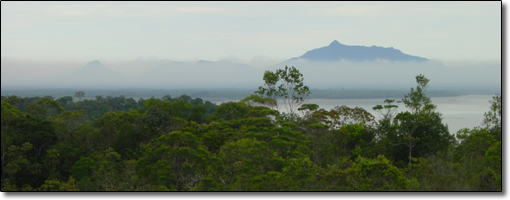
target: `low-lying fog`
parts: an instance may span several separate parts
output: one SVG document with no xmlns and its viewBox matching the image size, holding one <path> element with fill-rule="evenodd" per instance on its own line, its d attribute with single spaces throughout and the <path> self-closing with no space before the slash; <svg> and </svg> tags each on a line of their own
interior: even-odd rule
<svg viewBox="0 0 510 200">
<path fill-rule="evenodd" d="M 502 69 L 500 63 L 471 63 L 467 62 L 451 66 L 447 66 L 438 61 L 416 62 L 394 62 L 382 60 L 355 62 L 347 61 L 325 62 L 312 62 L 304 60 L 285 61 L 279 64 L 261 69 L 245 64 L 225 60 L 221 61 L 210 61 L 180 62 L 165 60 L 104 61 L 106 62 L 96 61 L 82 62 L 72 61 L 38 62 L 1 59 L 1 83 L 2 89 L 43 88 L 105 88 L 111 89 L 120 88 L 162 88 L 166 89 L 185 88 L 240 88 L 253 89 L 263 85 L 262 77 L 265 70 L 273 71 L 286 65 L 298 68 L 304 74 L 304 83 L 311 88 L 326 89 L 393 89 L 397 90 L 408 89 L 415 86 L 415 75 L 423 74 L 430 79 L 429 89 L 450 90 L 490 90 L 501 91 L 501 73 Z"/>
</svg>

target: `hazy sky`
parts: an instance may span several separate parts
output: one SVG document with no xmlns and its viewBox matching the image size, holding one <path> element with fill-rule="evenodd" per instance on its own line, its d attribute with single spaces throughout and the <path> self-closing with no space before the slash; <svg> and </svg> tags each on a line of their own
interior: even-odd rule
<svg viewBox="0 0 510 200">
<path fill-rule="evenodd" d="M 309 50 L 328 45 L 331 41 L 336 40 L 343 44 L 354 45 L 394 47 L 408 54 L 445 61 L 501 61 L 501 2 L 495 2 L 1 2 L 1 59 L 29 60 L 92 61 L 166 59 L 179 61 L 228 59 L 263 67 L 293 57 L 299 56 Z"/>
</svg>

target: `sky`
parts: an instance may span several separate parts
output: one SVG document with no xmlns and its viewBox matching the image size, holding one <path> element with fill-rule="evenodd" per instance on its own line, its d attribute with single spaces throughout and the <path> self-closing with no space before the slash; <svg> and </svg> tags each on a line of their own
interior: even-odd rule
<svg viewBox="0 0 510 200">
<path fill-rule="evenodd" d="M 393 47 L 407 54 L 438 60 L 448 63 L 483 62 L 501 62 L 501 2 L 315 2 L 7 2 L 1 1 L 1 61 L 64 62 L 88 62 L 94 60 L 105 62 L 114 62 L 167 59 L 176 61 L 217 60 L 229 60 L 252 65 L 261 68 L 301 55 L 310 50 L 329 45 L 334 39 L 345 45 L 352 45 Z M 2 74 L 7 67 L 2 64 Z"/>
</svg>

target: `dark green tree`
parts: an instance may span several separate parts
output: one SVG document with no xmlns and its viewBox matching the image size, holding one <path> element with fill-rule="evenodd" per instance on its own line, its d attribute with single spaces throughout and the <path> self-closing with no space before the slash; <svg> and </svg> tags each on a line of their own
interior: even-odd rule
<svg viewBox="0 0 510 200">
<path fill-rule="evenodd" d="M 170 189 L 174 189 L 178 191 L 186 190 L 190 190 L 197 185 L 202 177 L 205 177 L 209 164 L 213 164 L 211 155 L 192 133 L 176 131 L 159 137 L 154 144 L 148 144 L 145 148 L 143 155 L 138 162 L 138 172 L 143 180 L 151 184 L 158 186 L 164 186 Z"/>
<path fill-rule="evenodd" d="M 396 160 L 404 160 L 408 161 L 408 166 L 411 167 L 411 159 L 413 155 L 417 157 L 432 155 L 440 151 L 446 152 L 450 144 L 454 143 L 454 137 L 449 132 L 447 126 L 442 123 L 442 115 L 435 111 L 436 107 L 425 93 L 429 80 L 422 74 L 416 76 L 417 85 L 416 89 L 412 88 L 410 93 L 406 94 L 402 100 L 404 104 L 410 111 L 398 113 L 394 120 L 394 128 L 387 129 L 386 138 L 390 140 L 392 145 L 391 150 L 393 155 Z M 406 147 L 407 151 L 403 151 L 402 147 Z M 403 152 L 407 152 L 407 156 L 403 156 Z"/>
</svg>

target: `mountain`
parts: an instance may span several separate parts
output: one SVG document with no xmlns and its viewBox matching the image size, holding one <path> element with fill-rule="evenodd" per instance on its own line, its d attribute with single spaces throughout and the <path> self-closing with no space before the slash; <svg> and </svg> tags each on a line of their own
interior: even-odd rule
<svg viewBox="0 0 510 200">
<path fill-rule="evenodd" d="M 415 85 L 415 76 L 420 74 L 424 75 L 431 80 L 430 88 L 439 89 L 455 89 L 463 88 L 468 90 L 484 88 L 500 88 L 501 82 L 501 65 L 482 66 L 448 67 L 441 62 L 403 53 L 398 49 L 373 46 L 369 47 L 365 46 L 351 46 L 342 44 L 335 40 L 327 46 L 308 51 L 301 56 L 292 58 L 272 66 L 266 67 L 265 70 L 275 71 L 277 69 L 282 69 L 286 66 L 295 66 L 304 76 L 304 83 L 311 88 L 338 88 L 361 89 L 407 89 L 411 86 Z"/>
<path fill-rule="evenodd" d="M 112 86 L 119 85 L 123 84 L 126 80 L 125 76 L 106 67 L 98 60 L 95 60 L 88 63 L 84 66 L 75 70 L 56 80 L 61 84 L 63 83 L 69 86 Z"/>
<path fill-rule="evenodd" d="M 89 62 L 84 66 L 74 71 L 69 73 L 68 76 L 73 76 L 83 77 L 87 75 L 95 75 L 93 76 L 102 75 L 113 76 L 118 74 L 118 73 L 111 70 L 106 67 L 98 60 L 94 60 L 94 61 Z"/>
<path fill-rule="evenodd" d="M 301 56 L 289 59 L 292 60 L 305 59 L 309 61 L 337 61 L 341 60 L 356 61 L 372 61 L 380 59 L 384 60 L 395 61 L 419 61 L 417 62 L 427 61 L 428 59 L 416 56 L 414 56 L 402 53 L 401 51 L 392 47 L 387 48 L 383 47 L 373 46 L 369 47 L 365 46 L 352 46 L 346 45 L 339 43 L 336 39 L 327 46 L 315 49 L 308 51 Z"/>
<path fill-rule="evenodd" d="M 501 89 L 501 64 L 448 67 L 437 61 L 405 54 L 394 48 L 354 46 L 344 45 L 335 40 L 330 45 L 309 51 L 299 57 L 289 59 L 279 64 L 261 69 L 248 65 L 225 60 L 215 61 L 178 62 L 167 60 L 154 60 L 143 62 L 128 63 L 124 66 L 114 68 L 126 71 L 134 67 L 147 69 L 145 73 L 138 73 L 134 76 L 129 78 L 104 66 L 100 61 L 95 60 L 61 77 L 38 75 L 43 81 L 33 81 L 26 79 L 19 81 L 25 85 L 34 83 L 41 87 L 43 82 L 53 87 L 78 88 L 82 87 L 95 88 L 135 88 L 184 89 L 198 88 L 203 89 L 227 88 L 232 89 L 255 89 L 264 84 L 263 79 L 264 70 L 274 71 L 289 66 L 295 66 L 304 76 L 304 83 L 311 88 L 378 89 L 404 90 L 415 85 L 415 75 L 422 74 L 431 80 L 430 89 L 442 89 L 455 90 L 459 89 L 474 90 Z M 3 86 L 8 82 L 2 82 Z"/>
</svg>

